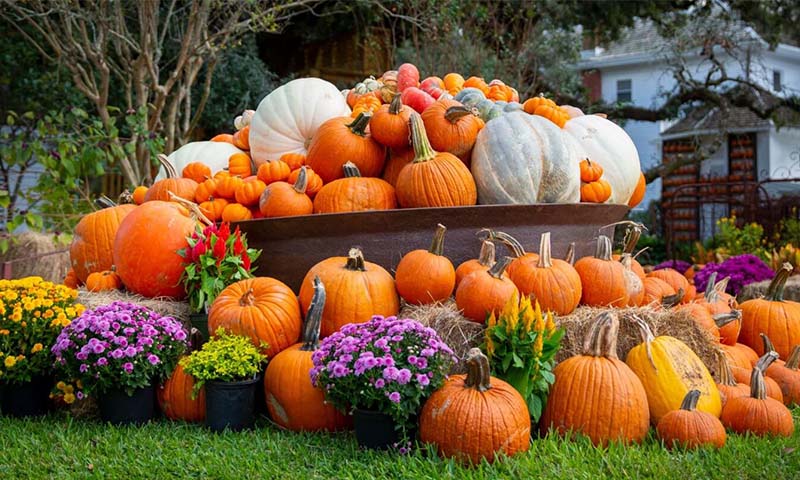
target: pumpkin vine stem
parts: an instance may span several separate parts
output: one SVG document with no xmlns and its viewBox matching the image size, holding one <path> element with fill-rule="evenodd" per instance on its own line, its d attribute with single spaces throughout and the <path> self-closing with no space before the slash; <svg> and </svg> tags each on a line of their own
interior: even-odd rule
<svg viewBox="0 0 800 480">
<path fill-rule="evenodd" d="M 249 288 L 239 300 L 239 306 L 253 306 L 255 303 L 255 298 L 253 289 Z"/>
<path fill-rule="evenodd" d="M 495 263 L 495 246 L 493 242 L 489 240 L 483 240 L 480 252 L 478 259 L 478 263 L 485 267 L 492 267 Z"/>
<path fill-rule="evenodd" d="M 714 321 L 718 328 L 722 327 L 734 321 L 741 319 L 741 311 L 734 309 L 727 313 L 723 313 L 717 314 L 712 317 Z"/>
<path fill-rule="evenodd" d="M 346 178 L 354 178 L 361 177 L 361 173 L 356 164 L 350 161 L 348 161 L 342 166 L 345 179 Z"/>
<path fill-rule="evenodd" d="M 642 340 L 645 346 L 647 356 L 655 372 L 658 372 L 658 369 L 653 358 L 652 353 L 651 344 L 656 339 L 649 325 L 637 315 L 633 315 L 634 322 L 639 329 Z"/>
<path fill-rule="evenodd" d="M 575 242 L 571 242 L 568 247 L 564 260 L 568 263 L 574 266 L 575 258 L 575 252 L 576 244 Z"/>
<path fill-rule="evenodd" d="M 751 392 L 750 396 L 755 399 L 764 400 L 766 399 L 766 385 L 764 379 L 764 373 L 757 367 L 753 369 L 751 375 Z"/>
<path fill-rule="evenodd" d="M 800 345 L 796 345 L 785 362 L 784 366 L 788 369 L 796 371 L 800 368 Z"/>
<path fill-rule="evenodd" d="M 698 401 L 700 396 L 700 391 L 696 389 L 691 389 L 686 395 L 683 400 L 681 404 L 680 409 L 688 411 L 692 411 L 696 410 Z"/>
<path fill-rule="evenodd" d="M 458 120 L 466 116 L 473 114 L 471 109 L 460 105 L 450 107 L 445 111 L 444 118 L 452 124 L 458 123 Z"/>
<path fill-rule="evenodd" d="M 551 249 L 550 232 L 544 232 L 541 236 L 539 250 L 539 257 L 537 265 L 538 268 L 550 268 L 553 266 L 552 262 Z"/>
<path fill-rule="evenodd" d="M 437 224 L 437 228 L 434 234 L 430 248 L 429 252 L 436 255 L 441 256 L 443 255 L 444 241 L 445 235 L 447 228 L 441 224 Z"/>
<path fill-rule="evenodd" d="M 326 293 L 324 285 L 318 275 L 313 278 L 313 293 L 307 314 L 304 322 L 302 339 L 303 344 L 300 350 L 305 351 L 313 351 L 317 349 L 319 342 L 322 315 L 326 300 Z"/>
<path fill-rule="evenodd" d="M 370 114 L 362 112 L 358 115 L 354 121 L 347 125 L 352 133 L 363 137 L 366 136 L 366 128 L 368 125 L 371 118 Z"/>
<path fill-rule="evenodd" d="M 476 348 L 471 348 L 468 352 L 465 361 L 467 365 L 467 374 L 464 383 L 467 388 L 474 388 L 480 392 L 484 392 L 492 388 L 490 380 L 490 371 L 488 358 L 484 355 L 480 349 Z"/>
<path fill-rule="evenodd" d="M 783 264 L 780 270 L 778 271 L 768 287 L 765 297 L 766 300 L 780 302 L 784 301 L 783 295 L 786 282 L 793 270 L 792 265 L 787 262 Z"/>
<path fill-rule="evenodd" d="M 390 114 L 395 115 L 399 114 L 403 106 L 402 99 L 401 101 L 401 96 L 398 92 L 392 99 L 389 106 L 388 110 Z"/>
<path fill-rule="evenodd" d="M 491 276 L 497 279 L 502 279 L 503 274 L 510 263 L 513 259 L 507 256 L 505 256 L 498 261 L 487 271 Z"/>
<path fill-rule="evenodd" d="M 765 333 L 762 332 L 759 334 L 762 340 L 763 348 L 765 352 L 776 352 L 776 351 L 772 342 L 769 338 Z"/>
<path fill-rule="evenodd" d="M 415 163 L 425 162 L 432 160 L 436 157 L 436 153 L 433 149 L 428 138 L 421 116 L 418 113 L 414 112 L 410 114 L 409 124 L 409 128 L 411 136 L 411 141 L 415 154 L 413 161 Z"/>
<path fill-rule="evenodd" d="M 597 241 L 595 256 L 596 258 L 607 261 L 612 261 L 612 246 L 610 238 L 604 235 L 599 235 Z"/>
<path fill-rule="evenodd" d="M 157 158 L 159 162 L 165 169 L 166 178 L 170 179 L 179 178 L 177 171 L 173 164 L 171 163 L 166 155 L 162 154 L 158 154 Z"/>
<path fill-rule="evenodd" d="M 718 382 L 722 385 L 731 386 L 737 386 L 738 384 L 735 380 L 729 364 L 724 354 L 718 354 L 718 373 L 720 381 Z"/>
<path fill-rule="evenodd" d="M 302 166 L 293 187 L 296 192 L 301 194 L 305 194 L 306 192 L 308 181 L 307 166 Z"/>
<path fill-rule="evenodd" d="M 490 238 L 492 238 L 491 235 L 505 244 L 509 249 L 512 253 L 515 258 L 523 257 L 526 253 L 523 247 L 520 242 L 510 235 L 504 232 L 496 231 L 498 232 L 490 231 Z"/>
<path fill-rule="evenodd" d="M 584 340 L 583 351 L 584 355 L 597 357 L 618 358 L 617 351 L 617 341 L 619 326 L 619 320 L 616 314 L 610 311 L 606 311 L 599 314 L 592 323 L 588 332 Z"/>
<path fill-rule="evenodd" d="M 349 250 L 348 254 L 348 258 L 344 268 L 351 271 L 366 271 L 365 264 L 365 260 L 362 252 L 358 247 L 354 247 Z"/>
<path fill-rule="evenodd" d="M 756 363 L 754 368 L 759 370 L 765 372 L 774 361 L 778 359 L 778 353 L 774 351 L 769 351 L 760 357 Z"/>
<path fill-rule="evenodd" d="M 676 294 L 664 296 L 661 303 L 662 307 L 667 309 L 672 308 L 678 305 L 682 300 L 684 296 L 684 292 L 683 288 L 679 288 Z"/>
</svg>

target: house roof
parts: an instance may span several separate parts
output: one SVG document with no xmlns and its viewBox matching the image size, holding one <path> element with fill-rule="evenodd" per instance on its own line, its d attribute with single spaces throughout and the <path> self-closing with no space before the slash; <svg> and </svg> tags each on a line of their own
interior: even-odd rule
<svg viewBox="0 0 800 480">
<path fill-rule="evenodd" d="M 763 119 L 759 117 L 749 109 L 736 107 L 723 110 L 715 106 L 705 106 L 693 109 L 682 119 L 660 134 L 662 139 L 669 139 L 678 138 L 710 132 L 722 131 L 735 132 L 768 130 L 772 128 L 774 122 L 769 119 Z M 778 123 L 783 127 L 800 127 L 800 115 L 789 109 L 779 109 L 777 113 Z"/>
</svg>

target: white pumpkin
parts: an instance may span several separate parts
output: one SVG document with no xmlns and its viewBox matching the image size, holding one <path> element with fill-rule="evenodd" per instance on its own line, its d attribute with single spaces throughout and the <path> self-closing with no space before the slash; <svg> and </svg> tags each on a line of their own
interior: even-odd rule
<svg viewBox="0 0 800 480">
<path fill-rule="evenodd" d="M 500 116 L 487 123 L 478 136 L 472 153 L 471 168 L 477 187 L 479 204 L 577 203 L 580 199 L 580 148 L 552 122 L 543 117 L 516 111 Z"/>
<path fill-rule="evenodd" d="M 611 196 L 606 203 L 621 204 L 627 204 L 633 193 L 638 183 L 641 170 L 638 152 L 632 140 L 624 130 L 613 122 L 596 115 L 585 115 L 573 118 L 566 122 L 564 130 L 578 142 L 588 158 L 603 167 L 604 172 L 603 177 L 611 186 Z"/>
<path fill-rule="evenodd" d="M 274 90 L 261 101 L 251 121 L 249 139 L 252 158 L 257 166 L 269 160 L 276 160 L 286 153 L 297 153 L 306 154 L 308 145 L 321 124 L 334 117 L 350 116 L 351 111 L 340 91 L 333 84 L 318 78 L 295 79 Z"/>
<path fill-rule="evenodd" d="M 212 175 L 228 167 L 228 161 L 230 156 L 236 153 L 242 153 L 242 150 L 227 142 L 198 141 L 188 143 L 174 151 L 167 158 L 174 167 L 179 175 L 187 164 L 194 162 L 202 162 L 210 168 Z M 165 177 L 165 172 L 163 166 L 159 170 L 155 180 L 159 180 Z"/>
</svg>

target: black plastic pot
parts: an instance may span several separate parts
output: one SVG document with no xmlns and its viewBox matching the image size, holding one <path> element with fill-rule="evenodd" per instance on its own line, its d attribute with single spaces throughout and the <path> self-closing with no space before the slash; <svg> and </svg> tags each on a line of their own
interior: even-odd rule
<svg viewBox="0 0 800 480">
<path fill-rule="evenodd" d="M 97 399 L 101 420 L 116 425 L 143 424 L 151 420 L 154 416 L 154 405 L 155 389 L 151 386 L 134 390 L 132 395 L 128 395 L 125 390 L 120 389 L 110 390 L 99 396 Z"/>
<path fill-rule="evenodd" d="M 206 381 L 205 385 L 206 395 L 206 425 L 213 431 L 221 432 L 227 428 L 232 431 L 239 431 L 252 428 L 255 422 L 255 401 L 257 388 L 260 384 L 261 375 L 251 380 L 233 382 Z"/>
<path fill-rule="evenodd" d="M 385 449 L 390 448 L 402 440 L 402 436 L 400 430 L 396 429 L 397 425 L 393 418 L 389 415 L 381 412 L 369 410 L 355 409 L 353 413 L 354 426 L 358 445 L 365 448 L 374 449 Z"/>
<path fill-rule="evenodd" d="M 34 378 L 30 381 L 20 385 L 5 385 L 3 388 L 3 393 L 0 406 L 3 415 L 20 418 L 24 417 L 37 416 L 47 413 L 49 405 L 49 396 L 54 382 L 52 377 L 48 376 L 39 376 Z"/>
<path fill-rule="evenodd" d="M 209 339 L 208 320 L 208 315 L 205 311 L 200 313 L 190 313 L 189 318 L 191 327 L 198 330 L 202 339 L 196 347 L 198 348 Z"/>
</svg>

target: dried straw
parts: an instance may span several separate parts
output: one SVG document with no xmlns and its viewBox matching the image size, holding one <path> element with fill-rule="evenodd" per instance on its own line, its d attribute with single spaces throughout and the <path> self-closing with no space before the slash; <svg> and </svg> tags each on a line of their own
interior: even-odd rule
<svg viewBox="0 0 800 480">
<path fill-rule="evenodd" d="M 90 292 L 80 288 L 77 301 L 82 304 L 88 309 L 93 309 L 100 306 L 107 305 L 115 301 L 120 301 L 134 303 L 148 308 L 163 316 L 169 316 L 181 321 L 185 326 L 190 327 L 190 308 L 188 303 L 184 301 L 175 301 L 169 298 L 164 297 L 160 298 L 148 298 L 132 293 L 116 290 L 96 292 Z"/>
<path fill-rule="evenodd" d="M 67 246 L 57 243 L 54 236 L 37 232 L 28 231 L 11 237 L 9 248 L 6 252 L 0 255 L 0 264 L 7 262 L 12 262 L 11 270 L 12 278 L 22 278 L 30 276 L 39 276 L 48 281 L 59 283 L 63 281 L 70 266 L 69 254 Z M 53 252 L 60 252 L 47 255 L 39 256 Z"/>
</svg>

